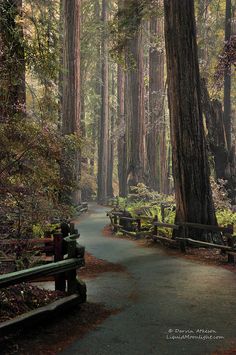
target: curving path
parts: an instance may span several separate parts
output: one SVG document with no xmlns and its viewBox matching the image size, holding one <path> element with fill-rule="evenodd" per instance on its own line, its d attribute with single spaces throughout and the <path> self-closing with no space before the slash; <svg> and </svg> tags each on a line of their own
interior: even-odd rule
<svg viewBox="0 0 236 355">
<path fill-rule="evenodd" d="M 101 230 L 109 222 L 105 214 L 106 209 L 95 204 L 89 207 L 92 212 L 88 217 L 83 217 L 78 227 L 81 234 L 80 242 L 85 246 L 87 251 L 99 258 L 124 265 L 128 271 L 123 273 L 105 273 L 95 279 L 87 280 L 88 294 L 88 302 L 103 302 L 108 308 L 121 309 L 120 312 L 110 317 L 93 331 L 87 334 L 84 338 L 77 341 L 64 351 L 63 355 L 74 355 L 78 354 L 89 355 L 152 355 L 176 354 L 197 355 L 212 354 L 219 350 L 234 348 L 236 335 L 236 275 L 229 271 L 217 267 L 204 265 L 177 257 L 169 256 L 157 248 L 142 248 L 132 241 L 103 237 Z M 172 336 L 203 336 L 221 337 L 217 339 L 171 339 Z"/>
</svg>

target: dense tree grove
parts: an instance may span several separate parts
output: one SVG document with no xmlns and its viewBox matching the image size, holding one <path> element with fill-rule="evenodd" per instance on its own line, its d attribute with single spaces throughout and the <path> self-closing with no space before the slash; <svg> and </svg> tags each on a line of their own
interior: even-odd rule
<svg viewBox="0 0 236 355">
<path fill-rule="evenodd" d="M 233 0 L 208 1 L 204 0 L 60 0 L 0 0 L 0 136 L 1 142 L 0 165 L 0 219 L 11 227 L 13 234 L 33 233 L 35 226 L 44 224 L 54 216 L 64 217 L 73 213 L 73 209 L 82 201 L 94 198 L 103 205 L 113 196 L 127 197 L 135 186 L 145 186 L 165 200 L 171 195 L 175 195 L 176 211 L 176 221 L 217 224 L 214 202 L 216 184 L 227 191 L 231 206 L 236 204 L 236 160 L 235 155 L 236 103 L 235 99 L 236 85 L 235 79 L 236 51 L 236 6 Z"/>
</svg>

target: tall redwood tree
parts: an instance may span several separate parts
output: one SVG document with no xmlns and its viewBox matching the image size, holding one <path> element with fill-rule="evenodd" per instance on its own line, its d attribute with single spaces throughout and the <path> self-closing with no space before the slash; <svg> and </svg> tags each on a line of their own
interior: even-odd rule
<svg viewBox="0 0 236 355">
<path fill-rule="evenodd" d="M 125 114 L 125 80 L 126 76 L 124 69 L 119 62 L 117 70 L 117 107 L 118 125 L 120 129 L 119 134 L 117 145 L 118 161 L 118 167 L 119 189 L 119 195 L 123 197 L 127 196 L 127 158 L 128 160 L 127 153 L 127 117 Z M 124 10 L 124 0 L 119 0 L 118 3 L 119 13 L 120 17 L 120 12 Z"/>
<path fill-rule="evenodd" d="M 108 20 L 107 4 L 107 0 L 102 0 L 102 19 L 104 28 L 102 32 L 101 58 L 102 66 L 102 86 L 101 90 L 102 104 L 100 121 L 99 132 L 100 130 L 100 135 L 98 151 L 98 194 L 98 202 L 103 203 L 107 200 L 108 182 L 108 171 L 109 149 L 108 145 L 109 133 L 109 73 L 108 50 L 108 39 L 106 33 L 106 28 Z"/>
<path fill-rule="evenodd" d="M 145 176 L 147 164 L 147 159 L 145 139 L 145 117 L 144 94 L 144 67 L 143 38 L 142 27 L 137 25 L 137 29 L 135 30 L 127 41 L 126 48 L 127 81 L 127 98 L 128 102 L 127 107 L 127 113 L 129 121 L 129 147 L 128 178 L 128 186 L 134 186 L 145 181 Z M 144 5 L 142 0 L 133 1 L 126 0 L 125 4 L 129 12 L 130 7 L 134 12 L 134 18 L 139 16 L 140 9 Z"/>
<path fill-rule="evenodd" d="M 171 132 L 171 137 L 173 153 L 173 170 L 176 200 L 176 221 L 182 221 L 206 224 L 216 224 L 216 220 L 209 178 L 209 171 L 201 105 L 199 68 L 197 52 L 196 31 L 194 12 L 194 0 L 164 0 L 165 16 L 165 31 L 167 64 L 168 86 Z"/>
<path fill-rule="evenodd" d="M 80 0 L 63 0 L 64 33 L 63 42 L 63 81 L 62 104 L 62 134 L 67 137 L 71 135 L 78 139 L 80 138 L 80 54 Z M 81 194 L 79 186 L 80 182 L 81 160 L 81 153 L 78 147 L 71 150 L 65 150 L 63 156 L 63 161 L 61 167 L 61 172 L 63 187 L 62 200 L 67 203 L 72 203 L 76 204 L 80 202 Z M 70 189 L 65 186 L 71 186 L 71 182 L 74 186 Z"/>
</svg>

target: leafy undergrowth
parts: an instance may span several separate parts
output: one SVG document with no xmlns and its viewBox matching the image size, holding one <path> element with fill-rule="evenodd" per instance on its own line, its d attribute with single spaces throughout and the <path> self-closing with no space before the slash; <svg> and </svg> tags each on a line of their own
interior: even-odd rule
<svg viewBox="0 0 236 355">
<path fill-rule="evenodd" d="M 53 291 L 43 290 L 35 286 L 25 283 L 17 285 L 13 286 L 0 290 L 0 322 L 6 321 L 24 313 L 28 312 L 32 310 L 46 305 L 66 295 L 62 292 L 58 291 Z"/>
<path fill-rule="evenodd" d="M 136 218 L 140 214 L 153 218 L 157 216 L 159 221 L 163 221 L 173 224 L 175 220 L 175 200 L 174 195 L 164 195 L 152 190 L 143 184 L 139 184 L 136 186 L 131 188 L 131 192 L 126 198 L 116 197 L 117 208 L 122 211 L 125 210 L 130 212 L 131 216 Z M 225 189 L 226 182 L 222 180 L 215 181 L 211 178 L 211 184 L 213 197 L 217 220 L 220 226 L 226 226 L 229 224 L 234 224 L 234 233 L 236 233 L 236 213 L 235 206 L 232 206 L 228 196 L 226 188 Z M 159 231 L 165 235 L 170 237 L 172 233 L 171 229 L 159 228 Z M 142 227 L 147 230 L 151 228 L 151 223 L 147 220 L 142 220 Z M 161 206 L 161 205 L 165 206 L 163 212 Z"/>
</svg>

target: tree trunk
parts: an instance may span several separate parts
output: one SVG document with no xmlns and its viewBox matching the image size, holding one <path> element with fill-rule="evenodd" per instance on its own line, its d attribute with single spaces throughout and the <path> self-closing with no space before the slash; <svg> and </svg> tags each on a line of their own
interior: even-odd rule
<svg viewBox="0 0 236 355">
<path fill-rule="evenodd" d="M 22 6 L 22 0 L 0 0 L 0 69 L 1 73 L 0 82 L 0 121 L 5 122 L 13 117 L 17 113 L 24 113 L 26 100 L 25 79 L 25 64 L 23 40 L 24 40 L 23 29 L 17 22 L 17 17 L 21 16 Z"/>
<path fill-rule="evenodd" d="M 108 40 L 105 31 L 108 19 L 107 8 L 107 0 L 102 0 L 102 19 L 104 26 L 102 37 L 102 46 L 101 50 L 102 64 L 102 105 L 100 123 L 100 128 L 99 126 L 100 134 L 99 146 L 98 161 L 98 203 L 105 203 L 107 196 L 107 191 L 108 163 L 108 142 L 109 128 L 108 124 L 109 120 L 109 78 L 108 55 Z"/>
<path fill-rule="evenodd" d="M 209 169 L 203 123 L 201 103 L 199 65 L 198 66 L 196 35 L 194 12 L 194 0 L 164 0 L 165 14 L 165 29 L 167 64 L 168 86 L 171 132 L 171 136 L 173 155 L 173 170 L 176 200 L 176 221 L 201 223 L 202 224 L 216 224 L 216 220 L 209 178 Z M 200 237 L 198 233 L 195 237 Z"/>
<path fill-rule="evenodd" d="M 118 114 L 118 121 L 119 133 L 117 151 L 118 149 L 118 167 L 119 189 L 119 194 L 122 198 L 127 196 L 127 136 L 127 122 L 125 112 L 125 74 L 121 64 L 118 64 L 117 75 L 117 94 L 118 106 L 117 110 Z M 124 4 L 124 0 L 119 0 L 118 6 L 120 12 L 123 8 Z"/>
<path fill-rule="evenodd" d="M 166 121 L 165 112 L 163 112 L 163 117 L 159 133 L 159 151 L 160 157 L 159 155 L 160 173 L 159 178 L 160 184 L 159 189 L 160 193 L 164 194 L 168 194 L 169 192 L 169 187 L 168 158 L 167 134 Z"/>
<path fill-rule="evenodd" d="M 228 150 L 227 145 L 224 122 L 224 115 L 221 103 L 217 99 L 211 100 L 206 85 L 205 80 L 202 80 L 202 99 L 203 111 L 205 115 L 208 134 L 208 143 L 210 151 L 214 159 L 214 163 L 215 173 L 216 179 L 222 179 L 227 181 L 226 186 L 229 196 L 233 202 L 235 195 L 236 177 L 235 164 L 234 160 L 232 156 L 232 152 Z"/>
<path fill-rule="evenodd" d="M 127 166 L 128 162 L 127 141 L 127 116 L 125 113 L 125 74 L 121 65 L 118 65 L 118 77 L 117 81 L 118 89 L 117 87 L 118 93 L 117 92 L 118 100 L 118 125 L 119 129 L 118 148 L 118 166 L 119 188 L 119 194 L 122 198 L 127 196 Z"/>
<path fill-rule="evenodd" d="M 127 41 L 126 58 L 128 71 L 127 74 L 128 85 L 127 99 L 130 112 L 130 152 L 128 168 L 128 186 L 135 186 L 139 183 L 145 183 L 146 158 L 145 133 L 145 121 L 144 98 L 144 84 L 143 61 L 143 51 L 142 30 L 140 27 L 135 33 L 133 38 Z"/>
<path fill-rule="evenodd" d="M 65 0 L 60 0 L 59 7 L 60 18 L 59 19 L 59 24 L 58 28 L 59 32 L 59 46 L 60 50 L 59 59 L 59 63 L 60 65 L 58 75 L 58 126 L 59 130 L 61 129 L 62 121 L 62 114 L 63 94 L 63 43 L 64 23 L 63 3 L 63 1 Z"/>
<path fill-rule="evenodd" d="M 160 116 L 160 90 L 160 72 L 161 70 L 159 61 L 160 57 L 155 43 L 158 35 L 158 21 L 157 17 L 152 17 L 150 20 L 150 31 L 151 43 L 149 51 L 149 119 L 147 137 L 147 152 L 149 168 L 149 186 L 156 191 L 159 190 L 160 184 L 158 173 L 158 131 L 160 128 L 159 122 Z"/>
<path fill-rule="evenodd" d="M 229 163 L 227 145 L 225 130 L 223 119 L 223 112 L 221 103 L 217 100 L 211 100 L 207 88 L 206 83 L 204 79 L 202 79 L 201 84 L 202 102 L 203 112 L 205 116 L 208 133 L 208 143 L 210 151 L 214 158 L 215 171 L 217 179 L 227 179 L 229 176 Z"/>
<path fill-rule="evenodd" d="M 113 178 L 114 158 L 114 128 L 116 112 L 115 108 L 112 101 L 110 103 L 110 121 L 109 142 L 109 149 L 108 170 L 108 181 L 107 194 L 109 198 L 113 198 Z M 114 100 L 115 94 L 115 79 L 114 70 L 113 68 L 111 75 L 111 90 L 112 100 Z"/>
<path fill-rule="evenodd" d="M 197 9 L 198 7 L 197 16 L 197 23 L 198 45 L 198 50 L 199 58 L 201 65 L 201 72 L 203 76 L 204 77 L 208 75 L 209 64 L 208 45 L 209 47 L 208 40 L 207 22 L 208 14 L 208 9 L 210 1 L 208 0 L 198 0 L 197 3 Z"/>
<path fill-rule="evenodd" d="M 86 131 L 85 112 L 85 95 L 86 75 L 86 60 L 85 55 L 80 54 L 80 59 L 80 134 L 82 139 L 86 141 Z M 88 163 L 88 159 L 86 155 L 87 154 L 82 151 L 81 152 L 81 173 L 82 175 L 84 171 L 87 171 Z M 83 37 L 84 25 L 83 11 L 81 11 L 80 22 L 80 30 L 81 38 Z M 81 2 L 81 7 L 83 3 L 84 2 Z M 82 194 L 83 196 L 83 192 L 82 190 Z"/>
<path fill-rule="evenodd" d="M 225 70 L 224 77 L 224 122 L 226 134 L 227 144 L 228 150 L 232 149 L 231 148 L 231 133 L 232 129 L 231 118 L 231 72 L 230 68 L 226 68 Z M 225 42 L 226 42 L 230 41 L 231 33 L 231 12 L 232 8 L 231 4 L 231 0 L 226 0 L 226 4 L 225 25 Z"/>
<path fill-rule="evenodd" d="M 62 133 L 65 137 L 72 136 L 79 140 L 80 136 L 80 0 L 64 0 L 63 4 L 64 22 L 63 62 L 63 86 L 62 109 Z M 64 151 L 61 169 L 62 182 L 64 187 L 62 194 L 62 198 L 63 202 L 77 204 L 81 201 L 81 193 L 79 188 L 81 164 L 81 154 L 80 149 L 77 147 Z M 69 188 L 73 183 L 73 189 Z"/>
<path fill-rule="evenodd" d="M 94 88 L 98 103 L 95 105 L 93 121 L 92 126 L 92 142 L 94 142 L 94 145 L 92 145 L 91 150 L 91 154 L 92 156 L 90 162 L 90 169 L 91 175 L 95 175 L 95 160 L 97 156 L 98 150 L 98 143 L 99 145 L 98 138 L 99 124 L 101 113 L 100 101 L 99 101 L 101 97 L 101 45 L 100 40 L 96 48 L 97 55 L 97 59 L 95 73 Z M 99 22 L 101 17 L 100 14 L 100 5 L 99 0 L 96 0 L 94 4 L 94 15 L 97 22 Z"/>
<path fill-rule="evenodd" d="M 162 118 L 163 114 L 163 104 L 162 106 L 164 91 L 164 55 L 162 51 L 158 50 L 156 42 L 159 35 L 159 40 L 163 34 L 163 24 L 161 19 L 156 17 L 151 17 L 150 24 L 151 46 L 149 52 L 149 121 L 147 145 L 147 150 L 149 166 L 149 172 L 150 176 L 149 180 L 149 184 L 152 189 L 163 192 L 163 183 L 162 179 L 166 179 L 166 151 L 165 128 L 165 123 Z"/>
</svg>

